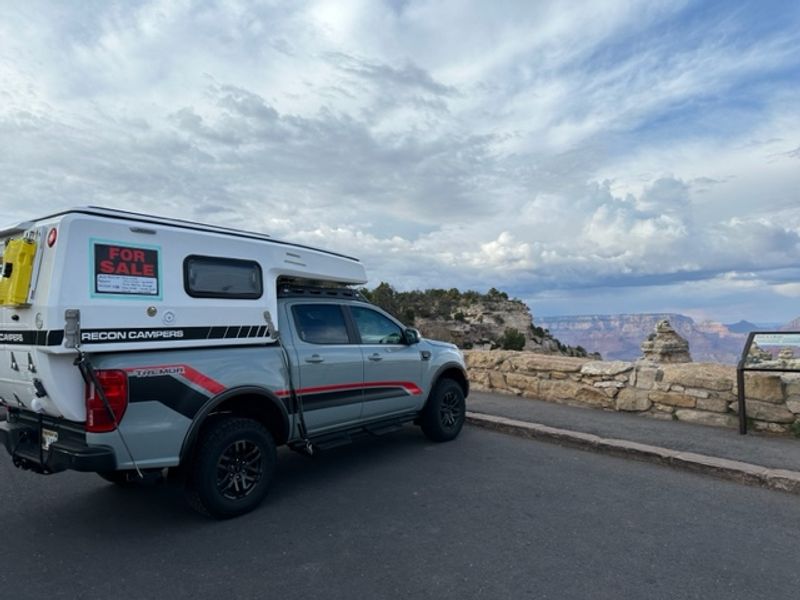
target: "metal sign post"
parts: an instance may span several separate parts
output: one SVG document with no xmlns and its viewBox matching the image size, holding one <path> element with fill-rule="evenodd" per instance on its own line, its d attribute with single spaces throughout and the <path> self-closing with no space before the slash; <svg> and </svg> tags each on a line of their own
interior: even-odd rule
<svg viewBox="0 0 800 600">
<path fill-rule="evenodd" d="M 746 395 L 745 386 L 745 372 L 800 373 L 800 356 L 793 360 L 797 367 L 789 360 L 783 359 L 779 356 L 773 357 L 771 353 L 763 351 L 763 357 L 755 354 L 751 357 L 751 349 L 755 341 L 764 346 L 772 346 L 785 348 L 800 347 L 800 332 L 750 332 L 737 366 L 737 386 L 739 426 L 739 433 L 743 435 L 747 433 Z"/>
</svg>

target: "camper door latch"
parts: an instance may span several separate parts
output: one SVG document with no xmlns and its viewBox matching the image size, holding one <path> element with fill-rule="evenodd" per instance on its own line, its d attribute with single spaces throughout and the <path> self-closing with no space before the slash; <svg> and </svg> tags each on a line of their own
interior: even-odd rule
<svg viewBox="0 0 800 600">
<path fill-rule="evenodd" d="M 66 348 L 78 348 L 80 345 L 80 310 L 76 309 L 65 309 L 65 315 L 64 338 L 64 344 Z"/>
<path fill-rule="evenodd" d="M 34 378 L 33 383 L 35 391 L 35 396 L 38 398 L 42 398 L 48 395 L 42 383 L 38 378 Z"/>
</svg>

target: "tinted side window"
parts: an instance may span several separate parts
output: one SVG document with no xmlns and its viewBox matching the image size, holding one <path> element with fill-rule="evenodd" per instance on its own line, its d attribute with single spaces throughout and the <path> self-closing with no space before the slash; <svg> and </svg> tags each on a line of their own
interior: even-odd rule
<svg viewBox="0 0 800 600">
<path fill-rule="evenodd" d="M 362 343 L 367 344 L 401 344 L 403 340 L 403 333 L 401 328 L 392 321 L 383 315 L 371 309 L 360 307 L 351 307 L 351 313 L 361 337 Z"/>
<path fill-rule="evenodd" d="M 301 339 L 306 342 L 316 344 L 348 344 L 350 341 L 343 313 L 339 305 L 311 304 L 309 305 L 296 305 L 292 307 L 296 329 Z"/>
<path fill-rule="evenodd" d="M 257 299 L 261 297 L 263 292 L 261 265 L 254 261 L 218 257 L 214 257 L 191 255 L 184 260 L 184 286 L 187 293 L 194 297 L 240 299 Z"/>
</svg>

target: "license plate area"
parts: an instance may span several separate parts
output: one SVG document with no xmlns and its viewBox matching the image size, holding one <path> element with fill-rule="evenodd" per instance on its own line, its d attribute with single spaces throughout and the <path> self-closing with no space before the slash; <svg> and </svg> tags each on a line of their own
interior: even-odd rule
<svg viewBox="0 0 800 600">
<path fill-rule="evenodd" d="M 46 451 L 50 449 L 50 446 L 54 443 L 58 441 L 59 435 L 57 431 L 45 428 L 42 428 L 41 433 L 41 445 L 42 449 Z"/>
</svg>

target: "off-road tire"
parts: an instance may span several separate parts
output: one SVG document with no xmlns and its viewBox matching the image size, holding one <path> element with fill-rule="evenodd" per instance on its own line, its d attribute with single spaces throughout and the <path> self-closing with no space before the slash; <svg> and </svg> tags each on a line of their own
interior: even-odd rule
<svg viewBox="0 0 800 600">
<path fill-rule="evenodd" d="M 459 434 L 464 424 L 466 409 L 465 399 L 463 390 L 457 382 L 451 379 L 441 379 L 435 386 L 420 416 L 420 426 L 426 437 L 435 442 L 445 442 L 455 439 Z"/>
<path fill-rule="evenodd" d="M 188 479 L 186 483 L 186 498 L 191 507 L 202 514 L 219 519 L 231 518 L 249 512 L 259 505 L 267 493 L 276 466 L 276 452 L 274 440 L 267 428 L 255 420 L 237 417 L 228 417 L 211 422 L 202 433 L 197 443 L 193 461 L 188 468 Z"/>
</svg>

